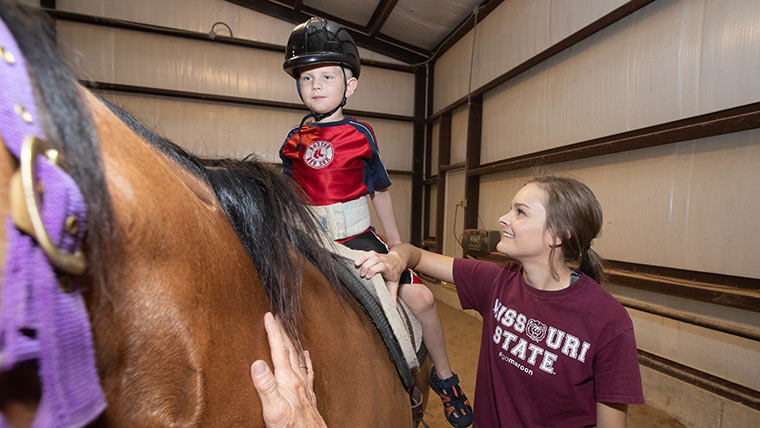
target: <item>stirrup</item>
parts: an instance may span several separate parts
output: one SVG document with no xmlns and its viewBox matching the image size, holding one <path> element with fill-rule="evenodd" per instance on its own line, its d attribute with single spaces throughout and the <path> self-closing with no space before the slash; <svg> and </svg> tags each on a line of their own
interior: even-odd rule
<svg viewBox="0 0 760 428">
<path fill-rule="evenodd" d="M 453 427 L 462 428 L 470 426 L 472 422 L 473 412 L 472 408 L 467 398 L 460 388 L 458 376 L 454 374 L 450 377 L 446 379 L 440 379 L 437 375 L 433 366 L 430 373 L 429 383 L 431 387 L 441 398 L 444 409 L 446 419 Z"/>
</svg>

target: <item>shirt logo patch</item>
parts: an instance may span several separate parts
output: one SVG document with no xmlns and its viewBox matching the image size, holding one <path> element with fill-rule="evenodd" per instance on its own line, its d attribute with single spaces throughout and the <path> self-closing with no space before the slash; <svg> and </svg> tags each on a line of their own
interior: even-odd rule
<svg viewBox="0 0 760 428">
<path fill-rule="evenodd" d="M 332 144 L 327 141 L 320 140 L 308 146 L 304 154 L 304 160 L 307 165 L 315 169 L 320 169 L 329 165 L 332 161 L 334 156 L 334 152 Z"/>
<path fill-rule="evenodd" d="M 528 336 L 533 340 L 537 342 L 541 342 L 544 338 L 547 330 L 547 326 L 541 322 L 533 319 L 529 319 L 526 332 Z"/>
</svg>

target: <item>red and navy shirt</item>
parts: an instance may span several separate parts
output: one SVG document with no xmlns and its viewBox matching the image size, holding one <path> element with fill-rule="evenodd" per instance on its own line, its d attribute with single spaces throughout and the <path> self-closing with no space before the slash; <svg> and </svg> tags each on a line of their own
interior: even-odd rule
<svg viewBox="0 0 760 428">
<path fill-rule="evenodd" d="M 329 205 L 334 203 L 350 201 L 379 190 L 387 189 L 391 184 L 389 176 L 381 160 L 373 130 L 369 125 L 351 118 L 345 118 L 340 121 L 328 123 L 309 122 L 303 126 L 299 138 L 298 127 L 294 127 L 288 134 L 279 152 L 283 165 L 283 172 L 291 176 L 303 189 L 313 205 Z"/>
</svg>

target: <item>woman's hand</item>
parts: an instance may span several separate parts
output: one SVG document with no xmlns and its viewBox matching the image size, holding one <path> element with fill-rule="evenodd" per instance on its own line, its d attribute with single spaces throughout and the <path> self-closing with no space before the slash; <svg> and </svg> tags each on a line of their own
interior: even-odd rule
<svg viewBox="0 0 760 428">
<path fill-rule="evenodd" d="M 263 417 L 267 428 L 326 428 L 326 424 L 318 412 L 313 387 L 314 374 L 310 357 L 308 351 L 304 351 L 304 361 L 299 361 L 299 356 L 281 324 L 271 313 L 266 313 L 264 319 L 265 328 L 267 332 L 274 369 L 275 373 L 271 372 L 266 362 L 262 360 L 258 360 L 253 363 L 250 370 L 253 383 L 259 395 L 263 410 Z"/>
<path fill-rule="evenodd" d="M 364 278 L 370 279 L 376 274 L 381 274 L 387 285 L 394 304 L 396 303 L 401 274 L 407 269 L 406 262 L 397 252 L 392 251 L 387 254 L 379 254 L 373 251 L 361 252 L 361 255 L 355 260 L 355 264 L 360 270 L 360 275 Z"/>
</svg>

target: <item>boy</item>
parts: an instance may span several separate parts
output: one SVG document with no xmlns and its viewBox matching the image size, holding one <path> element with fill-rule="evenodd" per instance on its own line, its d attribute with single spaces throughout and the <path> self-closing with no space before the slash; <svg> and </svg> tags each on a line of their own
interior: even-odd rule
<svg viewBox="0 0 760 428">
<path fill-rule="evenodd" d="M 388 253 L 388 247 L 375 233 L 370 224 L 370 213 L 366 195 L 370 195 L 390 246 L 402 243 L 388 189 L 392 183 L 380 158 L 372 127 L 366 124 L 343 116 L 342 107 L 357 88 L 360 71 L 359 55 L 355 43 L 346 30 L 337 24 L 318 18 L 312 18 L 293 29 L 288 41 L 284 70 L 294 77 L 300 98 L 310 111 L 296 128 L 290 131 L 280 151 L 284 172 L 292 177 L 302 188 L 309 204 L 331 238 L 353 249 Z M 397 290 L 390 289 L 394 299 L 397 291 L 420 321 L 423 329 L 423 340 L 434 364 L 430 377 L 430 385 L 442 399 L 447 420 L 454 426 L 465 427 L 471 425 L 472 409 L 449 365 L 443 331 L 432 294 L 417 278 L 416 282 L 409 273 Z"/>
</svg>

